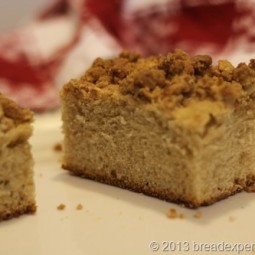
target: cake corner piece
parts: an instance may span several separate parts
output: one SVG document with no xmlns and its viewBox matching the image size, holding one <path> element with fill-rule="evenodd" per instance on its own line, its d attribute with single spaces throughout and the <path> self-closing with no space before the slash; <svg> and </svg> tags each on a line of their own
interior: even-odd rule
<svg viewBox="0 0 255 255">
<path fill-rule="evenodd" d="M 63 167 L 77 175 L 146 194 L 165 200 L 183 204 L 191 208 L 195 208 L 213 203 L 243 190 L 251 192 L 255 190 L 255 152 L 253 148 L 255 144 L 255 61 L 251 60 L 249 64 L 242 63 L 235 67 L 226 60 L 219 61 L 217 65 L 213 65 L 211 57 L 205 55 L 191 56 L 179 49 L 164 56 L 141 57 L 137 54 L 125 52 L 113 59 L 104 59 L 98 58 L 80 79 L 71 81 L 63 87 L 61 94 L 64 140 L 64 150 Z"/>
<path fill-rule="evenodd" d="M 19 107 L 15 102 L 1 94 L 0 95 L 0 172 L 0 221 L 7 220 L 25 214 L 32 214 L 36 212 L 35 194 L 35 190 L 33 176 L 33 166 L 34 164 L 31 151 L 31 147 L 28 140 L 32 134 L 32 128 L 33 114 L 30 110 Z"/>
</svg>

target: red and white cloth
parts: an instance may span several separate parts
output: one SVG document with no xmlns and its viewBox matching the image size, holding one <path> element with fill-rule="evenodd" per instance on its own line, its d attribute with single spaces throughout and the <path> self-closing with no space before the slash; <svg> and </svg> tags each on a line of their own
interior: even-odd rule
<svg viewBox="0 0 255 255">
<path fill-rule="evenodd" d="M 247 61 L 255 55 L 255 0 L 123 0 L 55 0 L 53 4 L 42 11 L 26 26 L 6 34 L 0 35 L 0 91 L 17 101 L 21 105 L 38 111 L 50 109 L 58 106 L 58 92 L 60 87 L 69 80 L 80 76 L 96 57 L 110 57 L 115 55 L 123 49 L 137 50 L 146 55 L 165 53 L 176 48 L 181 48 L 192 54 L 210 54 L 214 57 L 215 61 L 220 58 L 227 58 L 236 63 L 240 61 Z"/>
</svg>

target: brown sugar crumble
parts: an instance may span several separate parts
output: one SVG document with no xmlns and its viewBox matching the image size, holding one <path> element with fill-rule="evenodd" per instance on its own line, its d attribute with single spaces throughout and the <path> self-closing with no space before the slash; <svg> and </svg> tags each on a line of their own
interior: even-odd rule
<svg viewBox="0 0 255 255">
<path fill-rule="evenodd" d="M 114 86 L 118 86 L 120 91 L 124 95 L 131 95 L 138 100 L 150 103 L 159 103 L 170 109 L 176 106 L 185 105 L 192 99 L 202 100 L 207 99 L 214 101 L 222 101 L 228 104 L 232 104 L 239 100 L 243 97 L 248 96 L 252 93 L 251 88 L 255 81 L 255 60 L 251 60 L 249 64 L 241 63 L 236 67 L 226 60 L 219 61 L 217 65 L 212 65 L 212 60 L 210 56 L 204 55 L 190 56 L 181 50 L 176 50 L 169 53 L 165 56 L 157 56 L 142 58 L 139 54 L 130 52 L 123 52 L 118 57 L 111 59 L 103 59 L 99 58 L 95 60 L 92 66 L 83 76 L 81 80 L 91 83 L 100 88 Z"/>
<path fill-rule="evenodd" d="M 66 205 L 62 203 L 57 206 L 57 210 L 61 210 L 60 211 L 65 209 L 66 207 Z"/>
</svg>

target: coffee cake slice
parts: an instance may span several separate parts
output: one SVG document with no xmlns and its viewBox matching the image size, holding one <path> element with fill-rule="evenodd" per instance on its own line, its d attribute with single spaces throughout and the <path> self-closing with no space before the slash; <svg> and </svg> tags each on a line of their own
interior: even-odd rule
<svg viewBox="0 0 255 255">
<path fill-rule="evenodd" d="M 64 146 L 63 168 L 77 175 L 146 194 L 165 200 L 184 204 L 193 209 L 203 205 L 209 205 L 242 190 L 255 191 L 255 60 L 251 60 L 249 64 L 241 63 L 236 67 L 224 59 L 213 66 L 211 56 L 201 55 L 192 57 L 179 49 L 164 56 L 156 56 L 144 58 L 135 53 L 124 52 L 114 59 L 96 59 L 90 69 L 78 80 L 72 80 L 64 86 L 61 92 Z"/>
<path fill-rule="evenodd" d="M 12 218 L 27 213 L 34 213 L 36 209 L 35 200 L 33 176 L 33 161 L 28 140 L 32 133 L 32 128 L 31 123 L 33 119 L 33 115 L 31 111 L 18 107 L 15 102 L 12 101 L 1 94 L 0 95 L 0 221 Z"/>
</svg>

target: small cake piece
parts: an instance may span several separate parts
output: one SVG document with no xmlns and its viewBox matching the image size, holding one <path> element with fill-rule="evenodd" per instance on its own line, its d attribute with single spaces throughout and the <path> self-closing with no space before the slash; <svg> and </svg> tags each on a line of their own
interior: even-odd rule
<svg viewBox="0 0 255 255">
<path fill-rule="evenodd" d="M 192 57 L 179 49 L 166 55 L 143 58 L 134 53 L 123 52 L 116 58 L 103 60 L 98 58 L 80 80 L 72 80 L 64 86 L 61 93 L 64 140 L 64 150 L 63 167 L 77 175 L 136 191 L 166 200 L 184 204 L 192 209 L 204 205 L 209 205 L 242 190 L 255 191 L 255 61 L 251 60 L 249 64 L 242 63 L 235 67 L 227 61 L 219 61 L 217 65 L 212 65 L 211 57 L 202 55 Z"/>
<path fill-rule="evenodd" d="M 33 161 L 28 140 L 32 133 L 32 128 L 31 124 L 33 117 L 32 112 L 26 109 L 19 108 L 15 103 L 1 94 L 0 95 L 0 221 L 12 218 L 27 213 L 34 213 L 36 209 L 35 200 L 34 196 L 35 196 L 33 177 Z"/>
</svg>

